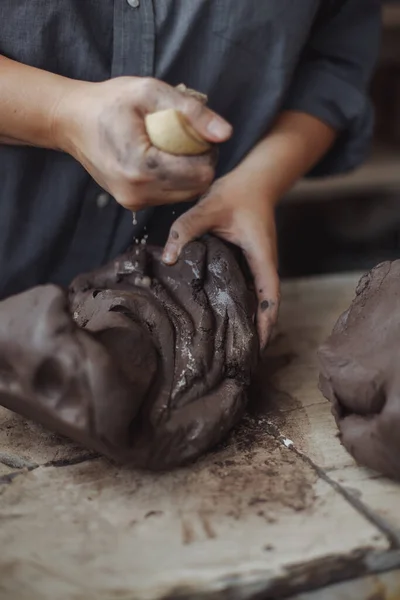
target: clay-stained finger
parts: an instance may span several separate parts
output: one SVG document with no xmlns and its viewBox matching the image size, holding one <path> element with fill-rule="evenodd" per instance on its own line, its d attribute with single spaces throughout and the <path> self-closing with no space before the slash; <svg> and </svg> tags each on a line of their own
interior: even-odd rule
<svg viewBox="0 0 400 600">
<path fill-rule="evenodd" d="M 143 196 L 138 195 L 137 190 L 133 189 L 131 194 L 128 187 L 120 197 L 116 193 L 115 198 L 120 205 L 133 212 L 137 212 L 142 210 L 151 206 L 160 206 L 187 202 L 195 199 L 201 192 L 196 188 L 179 191 L 163 190 L 162 188 L 149 186 L 146 190 L 146 195 L 142 197 Z"/>
<path fill-rule="evenodd" d="M 213 213 L 204 209 L 202 202 L 200 202 L 178 218 L 171 227 L 168 239 L 165 246 L 163 254 L 163 261 L 167 264 L 173 264 L 177 261 L 182 250 L 186 244 L 212 230 L 215 224 Z"/>
<path fill-rule="evenodd" d="M 201 155 L 191 156 L 177 156 L 165 153 L 152 146 L 147 149 L 144 156 L 143 155 L 141 170 L 148 177 L 161 183 L 164 189 L 176 190 L 191 189 L 207 190 L 214 178 L 218 152 L 214 150 Z"/>
<path fill-rule="evenodd" d="M 253 229 L 241 245 L 250 269 L 252 273 L 258 301 L 257 318 L 257 326 L 260 342 L 260 348 L 263 349 L 266 347 L 274 325 L 278 317 L 279 304 L 280 300 L 280 283 L 276 267 L 274 243 L 267 235 L 259 233 L 257 236 Z"/>
<path fill-rule="evenodd" d="M 140 105 L 143 116 L 147 114 L 172 108 L 181 112 L 186 118 L 197 134 L 209 142 L 214 143 L 218 143 L 228 140 L 232 134 L 232 126 L 223 118 L 205 105 L 203 99 L 197 98 L 195 94 L 182 93 L 182 90 L 177 89 L 159 80 L 151 78 L 143 78 L 140 83 L 140 89 L 137 95 L 140 100 Z"/>
</svg>

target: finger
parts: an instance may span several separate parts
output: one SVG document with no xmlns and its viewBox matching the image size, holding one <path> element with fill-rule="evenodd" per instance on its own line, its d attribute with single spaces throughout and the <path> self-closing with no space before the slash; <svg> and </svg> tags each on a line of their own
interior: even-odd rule
<svg viewBox="0 0 400 600">
<path fill-rule="evenodd" d="M 254 227 L 248 240 L 241 245 L 253 276 L 258 301 L 257 316 L 257 326 L 261 349 L 265 348 L 267 344 L 278 315 L 280 295 L 280 290 L 279 279 L 276 267 L 274 243 L 265 233 L 259 233 L 255 235 Z"/>
<path fill-rule="evenodd" d="M 190 157 L 170 155 L 160 151 L 151 145 L 146 151 L 143 158 L 141 171 L 146 175 L 148 179 L 155 179 L 163 184 L 163 189 L 175 190 L 194 189 L 206 190 L 210 185 L 214 177 L 215 171 L 215 153 L 209 153 Z"/>
<path fill-rule="evenodd" d="M 119 195 L 114 193 L 114 198 L 120 205 L 129 210 L 136 212 L 150 206 L 159 206 L 187 202 L 199 196 L 199 192 L 195 189 L 191 190 L 173 191 L 163 191 L 146 189 L 146 193 L 140 194 L 136 190 L 130 194 L 129 191 Z"/>
<path fill-rule="evenodd" d="M 189 97 L 185 97 L 180 110 L 184 114 L 195 131 L 202 137 L 211 142 L 220 143 L 226 141 L 231 137 L 233 130 L 232 126 L 228 122 L 206 106 L 194 98 Z"/>
<path fill-rule="evenodd" d="M 190 95 L 185 94 L 163 82 L 156 79 L 148 78 L 144 78 L 141 82 L 141 94 L 143 107 L 149 112 L 170 108 L 174 108 L 184 114 L 195 131 L 208 141 L 217 143 L 225 141 L 231 137 L 232 133 L 232 127 L 228 122 L 206 106 L 201 101 Z"/>
<path fill-rule="evenodd" d="M 163 261 L 167 264 L 173 264 L 177 261 L 184 246 L 191 241 L 202 236 L 207 232 L 212 230 L 215 222 L 215 215 L 211 210 L 207 210 L 207 203 L 201 202 L 179 217 L 171 227 L 168 239 L 165 246 L 163 254 Z"/>
</svg>

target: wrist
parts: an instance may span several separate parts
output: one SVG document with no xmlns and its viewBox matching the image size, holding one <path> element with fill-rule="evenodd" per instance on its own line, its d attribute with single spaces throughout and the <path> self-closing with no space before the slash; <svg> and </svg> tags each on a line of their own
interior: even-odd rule
<svg viewBox="0 0 400 600">
<path fill-rule="evenodd" d="M 282 197 L 320 160 L 333 144 L 337 134 L 332 128 L 311 115 L 287 111 L 280 114 L 271 130 L 250 152 L 238 167 L 243 177 L 256 186 L 272 205 L 277 204 Z"/>
<path fill-rule="evenodd" d="M 79 128 L 79 122 L 81 122 L 79 115 L 82 109 L 89 86 L 96 85 L 86 82 L 66 79 L 59 88 L 58 93 L 58 97 L 52 114 L 50 126 L 50 134 L 53 148 L 69 154 L 74 155 L 76 133 Z"/>
<path fill-rule="evenodd" d="M 263 198 L 265 202 L 273 208 L 278 204 L 284 193 L 281 189 L 265 164 L 261 165 L 255 160 L 253 161 L 246 159 L 242 163 L 235 168 L 230 174 L 233 180 L 237 179 L 238 183 L 241 182 L 241 188 L 246 187 L 246 194 L 256 195 Z"/>
<path fill-rule="evenodd" d="M 54 116 L 57 112 L 57 108 L 66 92 L 72 84 L 72 80 L 40 69 L 22 64 L 0 55 L 0 66 L 2 81 L 2 91 L 0 95 L 0 138 L 3 143 L 25 145 L 55 149 L 59 146 L 54 126 Z"/>
</svg>

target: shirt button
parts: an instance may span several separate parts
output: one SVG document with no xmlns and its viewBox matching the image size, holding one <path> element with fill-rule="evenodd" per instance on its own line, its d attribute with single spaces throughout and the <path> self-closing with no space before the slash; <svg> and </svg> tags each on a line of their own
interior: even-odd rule
<svg viewBox="0 0 400 600">
<path fill-rule="evenodd" d="M 99 194 L 96 200 L 97 205 L 100 209 L 106 207 L 109 201 L 109 194 L 105 193 L 107 192 L 103 192 Z"/>
<path fill-rule="evenodd" d="M 127 0 L 128 5 L 132 7 L 132 8 L 136 8 L 139 7 L 140 1 L 141 0 Z"/>
</svg>

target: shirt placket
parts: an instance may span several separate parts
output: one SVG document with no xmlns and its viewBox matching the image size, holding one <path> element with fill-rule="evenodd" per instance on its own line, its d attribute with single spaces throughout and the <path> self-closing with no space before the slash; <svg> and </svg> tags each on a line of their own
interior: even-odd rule
<svg viewBox="0 0 400 600">
<path fill-rule="evenodd" d="M 153 5 L 153 0 L 115 0 L 114 7 L 114 36 L 112 70 L 112 77 L 127 75 L 142 76 L 153 76 L 154 70 L 155 36 L 155 25 Z"/>
<path fill-rule="evenodd" d="M 114 0 L 114 22 L 113 55 L 111 77 L 126 76 L 134 76 L 149 77 L 154 76 L 155 34 L 155 17 L 153 7 L 153 0 Z M 125 250 L 136 237 L 140 236 L 153 214 L 153 209 L 145 209 L 136 215 L 136 222 L 134 226 L 132 216 L 128 211 L 113 203 L 118 214 L 117 224 L 113 232 L 108 248 L 108 253 L 114 255 Z"/>
</svg>

